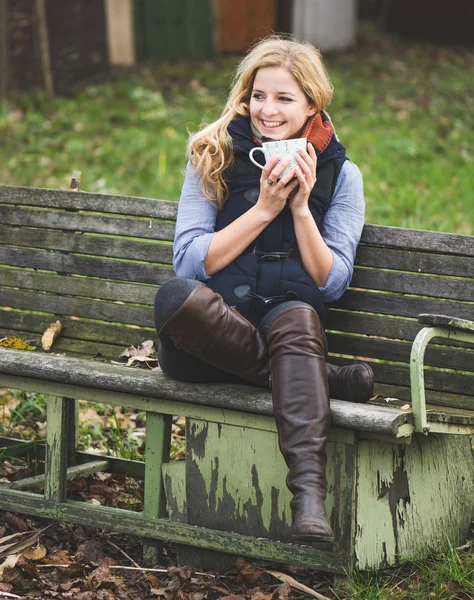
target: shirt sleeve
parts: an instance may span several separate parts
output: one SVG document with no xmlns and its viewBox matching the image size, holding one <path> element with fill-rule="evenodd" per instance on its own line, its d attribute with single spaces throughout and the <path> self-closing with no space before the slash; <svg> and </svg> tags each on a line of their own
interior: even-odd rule
<svg viewBox="0 0 474 600">
<path fill-rule="evenodd" d="M 211 240 L 215 232 L 215 226 L 218 209 L 216 203 L 208 200 L 203 192 L 200 178 L 196 174 L 192 165 L 188 162 L 183 186 L 179 202 L 175 237 L 173 247 L 173 265 L 176 275 L 180 277 L 205 281 L 210 278 L 205 272 L 204 263 Z"/>
<path fill-rule="evenodd" d="M 340 298 L 349 285 L 353 274 L 353 267 L 357 246 L 359 242 L 363 228 L 365 207 L 362 176 L 357 166 L 346 159 L 339 174 L 330 206 L 325 216 L 321 233 L 324 240 L 333 253 L 334 259 L 332 267 L 325 285 L 321 289 L 325 302 L 333 302 Z"/>
</svg>

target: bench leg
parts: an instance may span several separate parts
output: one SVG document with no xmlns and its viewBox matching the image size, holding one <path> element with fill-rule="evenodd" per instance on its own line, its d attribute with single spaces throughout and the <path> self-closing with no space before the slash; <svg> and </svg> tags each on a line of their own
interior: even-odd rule
<svg viewBox="0 0 474 600">
<path fill-rule="evenodd" d="M 66 498 L 66 477 L 68 445 L 67 434 L 67 423 L 68 403 L 70 399 L 57 396 L 49 396 L 47 402 L 47 424 L 46 443 L 45 478 L 44 495 L 46 500 L 57 502 L 64 502 Z"/>
<path fill-rule="evenodd" d="M 166 500 L 162 478 L 161 464 L 169 461 L 172 419 L 171 415 L 164 415 L 152 412 L 146 412 L 146 436 L 145 469 L 144 515 L 151 518 L 162 518 L 166 516 Z M 150 542 L 144 544 L 143 556 L 145 565 L 150 567 L 158 562 L 158 552 L 155 544 Z"/>
</svg>

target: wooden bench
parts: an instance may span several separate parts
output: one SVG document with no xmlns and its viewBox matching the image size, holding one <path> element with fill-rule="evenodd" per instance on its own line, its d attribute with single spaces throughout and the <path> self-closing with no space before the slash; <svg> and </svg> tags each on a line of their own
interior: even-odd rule
<svg viewBox="0 0 474 600">
<path fill-rule="evenodd" d="M 172 243 L 177 204 L 168 201 L 17 187 L 0 187 L 0 338 L 14 335 L 37 340 L 50 323 L 59 318 L 65 327 L 50 353 L 0 349 L 0 387 L 47 393 L 46 474 L 42 483 L 28 481 L 0 489 L 0 508 L 142 535 L 147 541 L 147 561 L 153 561 L 153 539 L 340 572 L 347 567 L 378 568 L 406 557 L 420 556 L 444 543 L 447 535 L 456 545 L 466 539 L 474 512 L 474 466 L 470 437 L 474 432 L 474 237 L 369 225 L 364 229 L 351 288 L 330 310 L 328 334 L 332 362 L 342 364 L 363 358 L 373 365 L 378 396 L 366 406 L 331 400 L 333 420 L 328 446 L 328 511 L 336 537 L 335 552 L 289 544 L 290 496 L 285 485 L 286 468 L 278 450 L 270 392 L 249 386 L 227 385 L 192 385 L 176 382 L 159 373 L 112 364 L 124 348 L 154 337 L 152 304 L 157 287 L 172 276 Z M 74 442 L 76 399 L 146 410 L 146 463 L 76 452 Z M 102 468 L 146 478 L 143 514 L 67 500 L 66 479 Z M 186 457 L 182 462 L 169 462 L 171 415 L 187 416 Z M 418 323 L 420 313 L 447 315 L 449 319 L 426 317 Z"/>
</svg>

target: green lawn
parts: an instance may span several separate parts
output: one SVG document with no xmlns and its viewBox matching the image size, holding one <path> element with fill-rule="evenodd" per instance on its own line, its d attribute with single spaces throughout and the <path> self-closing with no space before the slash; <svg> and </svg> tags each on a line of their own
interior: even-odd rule
<svg viewBox="0 0 474 600">
<path fill-rule="evenodd" d="M 361 26 L 358 46 L 350 52 L 325 57 L 335 89 L 335 98 L 329 109 L 338 133 L 350 156 L 361 168 L 366 183 L 367 222 L 472 234 L 474 227 L 474 51 L 404 41 L 394 37 L 383 36 L 371 26 Z M 233 69 L 239 57 L 228 57 L 216 61 L 201 63 L 165 63 L 144 65 L 134 73 L 117 76 L 107 84 L 89 86 L 76 98 L 47 100 L 43 95 L 26 95 L 13 101 L 0 103 L 0 183 L 7 184 L 60 188 L 67 187 L 72 169 L 82 170 L 84 190 L 178 200 L 183 174 L 187 131 L 195 131 L 203 119 L 208 122 L 218 116 L 223 105 Z"/>
</svg>

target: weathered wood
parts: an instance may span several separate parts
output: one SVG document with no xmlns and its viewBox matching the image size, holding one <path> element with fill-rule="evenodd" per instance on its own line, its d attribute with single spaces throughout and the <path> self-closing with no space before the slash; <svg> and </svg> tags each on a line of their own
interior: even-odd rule
<svg viewBox="0 0 474 600">
<path fill-rule="evenodd" d="M 66 477 L 68 444 L 66 422 L 67 424 L 67 399 L 59 396 L 48 397 L 47 406 L 47 421 L 45 473 L 44 495 L 45 499 L 54 502 L 64 502 L 66 498 Z"/>
<path fill-rule="evenodd" d="M 373 313 L 378 313 L 417 318 L 419 314 L 424 313 L 448 314 L 460 318 L 472 320 L 474 313 L 474 304 L 468 303 L 449 301 L 438 301 L 425 298 L 419 298 L 411 296 L 362 291 L 353 289 L 349 289 L 340 300 L 334 304 L 335 307 L 348 310 L 361 311 Z"/>
<path fill-rule="evenodd" d="M 348 557 L 334 555 L 311 548 L 265 540 L 260 540 L 247 536 L 196 527 L 163 519 L 151 519 L 131 511 L 86 504 L 81 502 L 69 501 L 60 504 L 45 500 L 39 495 L 11 490 L 0 490 L 0 509 L 9 506 L 9 510 L 44 518 L 53 518 L 57 520 L 64 520 L 88 526 L 92 523 L 97 527 L 153 539 L 162 539 L 170 543 L 180 543 L 227 552 L 241 556 L 252 556 L 256 558 L 295 565 L 310 566 L 315 569 L 334 572 L 341 572 L 349 566 Z"/>
<path fill-rule="evenodd" d="M 427 368 L 425 371 L 425 380 L 426 390 L 443 391 L 453 394 L 470 395 L 474 396 L 474 381 L 472 375 L 460 374 L 453 371 L 441 371 L 438 369 Z M 368 360 L 374 372 L 376 383 L 391 384 L 404 387 L 409 386 L 409 367 L 404 365 L 383 363 Z M 330 362 L 337 364 L 344 364 L 360 362 L 352 359 L 342 359 L 337 356 L 330 356 Z"/>
<path fill-rule="evenodd" d="M 377 226 L 368 224 L 364 226 L 361 241 L 362 244 L 376 245 L 396 248 L 400 248 L 406 250 L 425 251 L 443 254 L 466 256 L 474 257 L 474 237 L 467 235 L 447 233 L 442 233 L 430 231 L 383 226 Z"/>
<path fill-rule="evenodd" d="M 71 467 L 66 470 L 66 477 L 68 481 L 72 480 L 78 477 L 84 477 L 97 472 L 106 471 L 109 469 L 109 463 L 106 459 L 101 461 L 92 461 Z M 27 478 L 15 482 L 9 485 L 3 486 L 9 489 L 20 490 L 27 490 L 38 489 L 44 486 L 45 478 L 45 474 Z"/>
<path fill-rule="evenodd" d="M 0 238 L 3 244 L 9 244 L 13 246 L 35 248 L 93 255 L 102 257 L 121 258 L 148 262 L 170 264 L 172 263 L 172 245 L 158 240 L 140 240 L 121 239 L 114 237 L 78 233 L 74 234 L 29 228 L 25 237 L 25 228 L 0 225 Z"/>
<path fill-rule="evenodd" d="M 0 372 L 6 375 L 21 374 L 22 379 L 31 378 L 100 389 L 149 396 L 157 400 L 156 411 L 170 414 L 186 414 L 179 408 L 186 403 L 272 416 L 273 410 L 270 392 L 252 386 L 212 384 L 188 384 L 173 380 L 160 373 L 129 368 L 118 365 L 62 356 L 54 356 L 14 350 L 0 349 Z M 332 399 L 333 426 L 355 428 L 397 435 L 400 428 L 407 423 L 411 424 L 411 413 L 382 407 L 373 408 L 369 405 L 349 403 Z M 180 404 L 167 408 L 161 403 L 165 400 L 176 401 Z M 147 405 L 134 402 L 130 406 L 150 410 Z M 62 392 L 72 397 L 77 394 L 62 388 Z M 126 397 L 114 403 L 128 405 Z M 7 377 L 0 375 L 0 381 L 5 381 Z M 247 425 L 251 426 L 251 418 Z"/>
<path fill-rule="evenodd" d="M 395 341 L 378 338 L 336 334 L 327 334 L 330 353 L 334 353 L 385 360 L 410 363 L 411 342 Z M 425 355 L 425 365 L 447 369 L 466 371 L 474 371 L 474 350 L 463 350 L 438 346 L 429 346 Z"/>
<path fill-rule="evenodd" d="M 137 197 L 131 197 L 96 193 L 76 192 L 73 197 L 65 190 L 57 190 L 16 186 L 0 186 L 0 203 L 51 208 L 59 208 L 76 211 L 80 210 L 116 214 L 133 215 L 168 220 L 175 220 L 177 213 L 177 202 L 166 200 L 160 200 Z"/>
<path fill-rule="evenodd" d="M 452 328 L 470 332 L 474 332 L 474 321 L 470 321 L 461 319 L 453 318 L 449 316 L 444 315 L 428 314 L 420 314 L 418 319 L 419 323 L 427 325 L 452 327 Z"/>
<path fill-rule="evenodd" d="M 19 208 L 0 204 L 0 223 L 25 227 L 47 227 L 53 229 L 115 235 L 137 238 L 157 239 L 167 241 L 173 241 L 175 227 L 171 224 L 154 219 L 139 217 L 133 219 L 125 217 L 121 218 L 106 217 L 99 214 L 51 210 L 46 211 L 39 208 Z"/>
<path fill-rule="evenodd" d="M 19 291 L 3 288 L 1 300 L 4 306 L 14 306 L 22 309 L 39 311 L 58 316 L 69 315 L 86 318 L 152 327 L 154 323 L 152 308 L 142 308 L 112 303 L 59 296 L 53 294 Z"/>
<path fill-rule="evenodd" d="M 107 343 L 118 348 L 131 345 L 135 345 L 146 339 L 153 339 L 156 334 L 155 327 L 144 328 L 133 325 L 126 325 L 105 323 L 76 320 L 62 318 L 63 330 L 60 337 L 56 340 L 55 345 L 70 339 L 89 342 Z M 5 335 L 24 333 L 27 340 L 37 335 L 42 335 L 51 321 L 51 316 L 5 310 L 0 310 L 0 331 L 9 331 Z M 94 346 L 90 346 L 91 352 L 90 357 L 94 356 L 97 352 L 93 350 Z"/>
<path fill-rule="evenodd" d="M 392 292 L 439 298 L 451 299 L 463 301 L 471 301 L 474 297 L 474 279 L 463 279 L 448 277 L 444 278 L 427 275 L 418 275 L 393 271 L 380 271 L 372 269 L 359 269 L 355 270 L 351 284 L 352 288 L 363 288 L 373 290 L 381 290 L 387 292 Z M 473 270 L 474 274 L 474 259 L 473 262 Z"/>
<path fill-rule="evenodd" d="M 63 295 L 66 290 L 69 296 L 80 296 L 86 298 L 127 302 L 138 304 L 153 305 L 157 287 L 137 284 L 119 283 L 106 280 L 101 281 L 99 286 L 96 279 L 53 274 L 19 269 L 9 269 L 1 272 L 1 285 L 28 290 L 41 291 Z"/>
<path fill-rule="evenodd" d="M 359 245 L 357 250 L 356 261 L 356 265 L 368 267 L 372 267 L 419 273 L 439 274 L 451 276 L 468 277 L 474 273 L 474 258 L 470 257 L 454 255 L 444 255 L 403 249 L 401 250 L 384 247 L 379 247 Z"/>
</svg>

